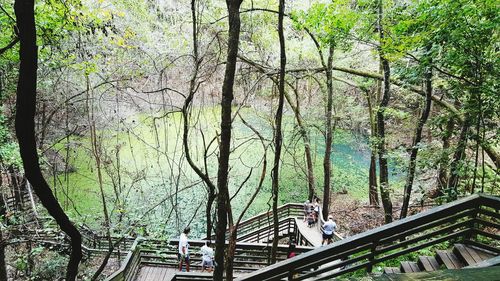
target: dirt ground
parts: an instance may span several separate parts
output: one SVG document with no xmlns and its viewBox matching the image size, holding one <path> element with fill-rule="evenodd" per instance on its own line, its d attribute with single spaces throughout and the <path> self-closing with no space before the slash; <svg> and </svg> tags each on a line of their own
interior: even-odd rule
<svg viewBox="0 0 500 281">
<path fill-rule="evenodd" d="M 348 237 L 380 226 L 384 224 L 384 212 L 382 206 L 378 207 L 369 206 L 367 203 L 357 200 L 353 200 L 351 196 L 347 194 L 341 194 L 335 193 L 331 198 L 330 210 L 338 227 L 337 232 L 344 237 Z M 410 206 L 409 215 L 418 213 L 431 207 L 427 203 L 424 207 L 418 206 Z M 398 220 L 401 208 L 399 202 L 393 202 L 393 218 Z"/>
</svg>

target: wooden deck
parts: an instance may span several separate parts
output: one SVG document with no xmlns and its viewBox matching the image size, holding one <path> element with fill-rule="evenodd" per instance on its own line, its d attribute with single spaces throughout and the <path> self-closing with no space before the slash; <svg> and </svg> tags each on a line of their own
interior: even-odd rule
<svg viewBox="0 0 500 281">
<path fill-rule="evenodd" d="M 136 281 L 170 281 L 178 270 L 174 268 L 155 266 L 142 266 L 136 278 Z"/>
<path fill-rule="evenodd" d="M 311 227 L 308 227 L 307 223 L 302 221 L 302 219 L 296 218 L 295 219 L 298 230 L 304 238 L 310 242 L 314 247 L 320 247 L 322 242 L 322 236 L 320 228 L 319 223 L 316 224 Z"/>
</svg>

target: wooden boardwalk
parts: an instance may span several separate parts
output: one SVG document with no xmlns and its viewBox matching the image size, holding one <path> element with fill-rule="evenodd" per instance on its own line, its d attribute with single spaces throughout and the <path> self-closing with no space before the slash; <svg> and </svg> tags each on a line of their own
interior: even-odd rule
<svg viewBox="0 0 500 281">
<path fill-rule="evenodd" d="M 304 238 L 310 242 L 313 246 L 314 247 L 320 247 L 322 242 L 322 235 L 319 222 L 311 227 L 308 227 L 307 223 L 305 222 L 300 218 L 295 218 L 296 223 L 298 230 Z"/>
<path fill-rule="evenodd" d="M 145 266 L 141 267 L 139 272 L 136 278 L 136 281 L 170 281 L 178 270 L 175 268 L 168 267 L 152 266 Z"/>
</svg>

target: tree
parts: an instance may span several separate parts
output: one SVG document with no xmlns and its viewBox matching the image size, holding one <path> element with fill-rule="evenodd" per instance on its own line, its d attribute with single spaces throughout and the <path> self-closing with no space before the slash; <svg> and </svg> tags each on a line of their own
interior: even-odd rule
<svg viewBox="0 0 500 281">
<path fill-rule="evenodd" d="M 78 266 L 82 257 L 81 244 L 82 238 L 79 232 L 69 219 L 62 209 L 44 178 L 40 168 L 35 137 L 35 125 L 34 121 L 36 105 L 37 71 L 37 57 L 36 34 L 34 10 L 34 0 L 16 0 L 14 6 L 19 33 L 20 43 L 20 48 L 19 53 L 20 63 L 17 93 L 15 128 L 24 169 L 26 177 L 33 187 L 42 204 L 64 232 L 71 238 L 71 252 L 66 274 L 66 280 L 70 281 L 75 280 L 78 272 Z"/>
<path fill-rule="evenodd" d="M 389 61 L 385 56 L 383 51 L 384 47 L 385 33 L 383 23 L 383 0 L 378 0 L 378 10 L 377 27 L 379 35 L 379 58 L 383 73 L 383 84 L 382 97 L 378 106 L 377 115 L 377 136 L 379 160 L 379 169 L 380 191 L 384 212 L 385 223 L 389 223 L 392 222 L 392 202 L 390 197 L 388 171 L 387 156 L 385 140 L 385 118 L 384 114 L 385 110 L 388 105 L 390 97 L 390 81 L 391 77 Z"/>
<path fill-rule="evenodd" d="M 228 177 L 231 136 L 232 117 L 231 112 L 232 101 L 234 97 L 233 90 L 238 50 L 241 21 L 240 23 L 240 10 L 241 0 L 226 0 L 228 14 L 229 28 L 228 47 L 226 65 L 222 90 L 221 113 L 221 128 L 217 180 L 217 186 L 218 190 L 217 199 L 217 213 L 215 262 L 219 265 L 215 268 L 214 275 L 214 280 L 223 280 L 224 260 L 225 238 L 228 218 L 228 211 L 230 208 L 230 200 L 228 186 Z"/>
<path fill-rule="evenodd" d="M 423 128 L 428 119 L 431 108 L 432 84 L 432 70 L 430 66 L 427 66 L 425 76 L 425 87 L 426 95 L 425 104 L 420 117 L 418 121 L 413 140 L 411 150 L 410 158 L 404 191 L 403 201 L 400 218 L 404 218 L 407 216 L 412 188 L 413 183 L 415 175 L 417 155 L 422 138 L 422 134 Z"/>
<path fill-rule="evenodd" d="M 285 43 L 283 21 L 284 17 L 285 1 L 281 0 L 279 2 L 278 29 L 280 49 L 280 68 L 278 88 L 279 97 L 278 102 L 278 106 L 275 117 L 275 133 L 274 137 L 275 147 L 274 163 L 271 175 L 272 179 L 272 192 L 274 233 L 271 256 L 271 263 L 276 263 L 276 258 L 279 236 L 279 226 L 278 207 L 279 185 L 279 177 L 280 161 L 283 137 L 282 128 L 282 123 L 285 88 L 285 76 L 286 60 Z"/>
<path fill-rule="evenodd" d="M 349 36 L 351 31 L 359 18 L 351 7 L 349 1 L 335 1 L 334 3 L 328 4 L 315 4 L 305 13 L 300 13 L 292 14 L 292 18 L 296 24 L 298 28 L 305 30 L 315 45 L 326 79 L 324 132 L 325 140 L 325 151 L 323 159 L 324 180 L 323 189 L 323 198 L 322 215 L 325 220 L 328 216 L 329 212 L 332 171 L 331 163 L 333 139 L 333 135 L 339 118 L 339 116 L 335 116 L 333 78 L 333 69 L 334 53 L 336 49 L 349 49 L 352 43 Z M 326 58 L 323 52 L 325 48 L 327 52 Z"/>
</svg>

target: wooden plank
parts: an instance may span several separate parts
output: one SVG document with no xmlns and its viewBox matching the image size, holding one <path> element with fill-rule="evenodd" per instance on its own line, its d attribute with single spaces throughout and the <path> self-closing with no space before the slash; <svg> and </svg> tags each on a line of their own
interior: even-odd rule
<svg viewBox="0 0 500 281">
<path fill-rule="evenodd" d="M 162 267 L 159 273 L 160 274 L 160 278 L 157 280 L 162 281 L 166 280 L 167 270 L 167 268 L 166 267 Z"/>
<path fill-rule="evenodd" d="M 500 249 L 499 249 L 495 247 L 474 241 L 470 240 L 465 240 L 466 244 L 474 246 L 478 248 L 486 250 L 496 254 L 500 254 Z"/>
<path fill-rule="evenodd" d="M 483 260 L 475 250 L 466 246 L 462 244 L 455 244 L 453 250 L 455 255 L 461 259 L 466 265 L 472 265 L 477 263 Z"/>
<path fill-rule="evenodd" d="M 426 271 L 434 271 L 439 269 L 439 264 L 434 257 L 428 256 L 420 256 L 418 261 L 421 267 L 422 268 Z"/>
<path fill-rule="evenodd" d="M 399 274 L 383 274 L 379 276 L 374 276 L 369 280 L 378 281 L 412 281 L 416 280 L 425 281 L 448 280 L 463 281 L 488 281 L 499 280 L 500 272 L 500 267 L 494 266 L 495 267 L 483 268 L 479 268 L 456 270 L 442 270 L 430 272 L 407 273 Z M 354 281 L 358 279 L 348 279 Z"/>
<path fill-rule="evenodd" d="M 490 259 L 496 256 L 497 256 L 497 254 L 493 252 L 488 251 L 474 246 L 468 245 L 465 246 L 472 250 L 473 250 L 478 254 L 481 259 L 481 261 Z"/>
<path fill-rule="evenodd" d="M 496 266 L 500 265 L 500 256 L 497 256 L 490 259 L 484 260 L 471 266 L 465 267 L 463 268 L 474 268 L 485 267 Z"/>
<path fill-rule="evenodd" d="M 413 272 L 420 272 L 421 270 L 420 268 L 416 262 L 409 262 L 411 269 L 412 267 Z"/>
<path fill-rule="evenodd" d="M 399 264 L 401 265 L 400 270 L 401 268 L 401 272 L 408 273 L 415 272 L 419 272 L 421 271 L 416 262 L 407 261 L 403 261 Z"/>
<path fill-rule="evenodd" d="M 147 267 L 141 267 L 139 270 L 136 280 L 139 281 L 144 281 L 146 277 L 144 276 L 147 275 L 147 271 L 148 271 Z"/>
<path fill-rule="evenodd" d="M 400 269 L 396 267 L 385 267 L 384 269 L 384 273 L 389 274 L 397 273 L 401 273 Z"/>
<path fill-rule="evenodd" d="M 408 261 L 403 261 L 401 262 L 400 263 L 400 268 L 401 272 L 407 273 L 412 272 L 413 272 L 411 268 L 411 266 L 410 266 Z"/>
<path fill-rule="evenodd" d="M 438 250 L 437 252 L 436 259 L 441 263 L 445 265 L 447 269 L 459 269 L 463 267 L 464 266 L 462 262 L 451 252 L 450 251 L 446 251 Z"/>
</svg>

